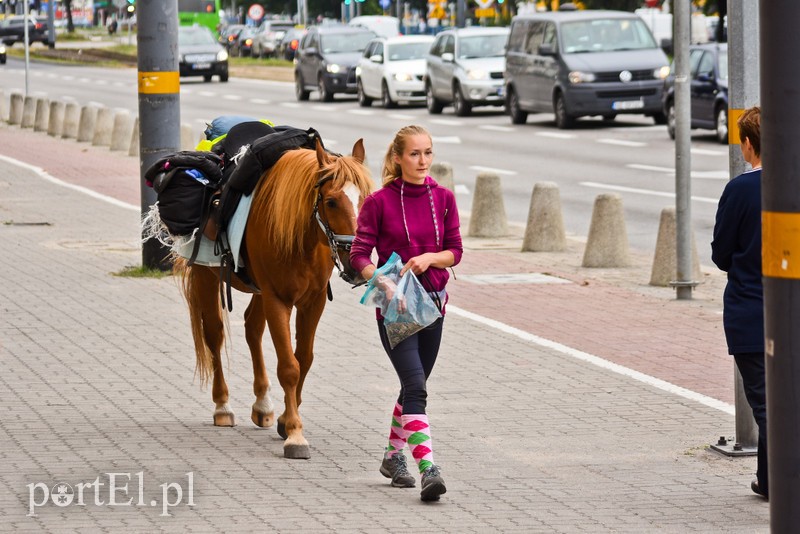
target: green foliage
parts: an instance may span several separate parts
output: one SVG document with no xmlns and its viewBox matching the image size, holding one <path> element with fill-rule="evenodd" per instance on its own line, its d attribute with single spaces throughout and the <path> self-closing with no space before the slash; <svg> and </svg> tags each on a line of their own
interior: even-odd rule
<svg viewBox="0 0 800 534">
<path fill-rule="evenodd" d="M 159 269 L 153 269 L 142 266 L 126 266 L 121 271 L 111 274 L 114 276 L 136 278 L 154 278 L 159 279 L 172 275 L 171 271 L 163 271 Z"/>
</svg>

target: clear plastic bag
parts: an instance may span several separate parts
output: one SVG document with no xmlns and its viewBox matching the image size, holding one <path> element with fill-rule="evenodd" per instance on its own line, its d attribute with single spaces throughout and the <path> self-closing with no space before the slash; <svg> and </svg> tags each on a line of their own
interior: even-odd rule
<svg viewBox="0 0 800 534">
<path fill-rule="evenodd" d="M 366 291 L 361 300 L 362 304 L 380 308 L 391 349 L 396 347 L 401 341 L 428 326 L 442 316 L 433 300 L 413 273 L 408 270 L 401 278 L 400 273 L 403 265 L 399 255 L 393 253 L 384 265 L 378 269 L 370 280 Z M 396 286 L 392 299 L 388 299 L 385 290 L 376 282 L 379 276 L 384 276 L 390 279 Z"/>
</svg>

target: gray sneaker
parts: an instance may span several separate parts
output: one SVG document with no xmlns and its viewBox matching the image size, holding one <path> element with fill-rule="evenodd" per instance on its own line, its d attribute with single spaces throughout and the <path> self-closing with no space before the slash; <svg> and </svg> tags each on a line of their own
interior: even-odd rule
<svg viewBox="0 0 800 534">
<path fill-rule="evenodd" d="M 421 501 L 437 501 L 440 499 L 440 495 L 446 493 L 446 488 L 438 467 L 433 465 L 423 471 L 421 485 Z"/>
<path fill-rule="evenodd" d="M 392 478 L 391 486 L 395 487 L 404 487 L 409 488 L 415 486 L 415 479 L 408 471 L 406 463 L 406 459 L 402 452 L 398 452 L 390 458 L 384 457 L 380 469 L 380 473 L 387 478 Z"/>
</svg>

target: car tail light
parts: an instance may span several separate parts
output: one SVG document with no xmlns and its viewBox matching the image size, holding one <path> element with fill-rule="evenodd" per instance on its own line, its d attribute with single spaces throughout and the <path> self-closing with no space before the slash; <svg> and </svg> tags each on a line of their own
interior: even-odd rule
<svg viewBox="0 0 800 534">
<path fill-rule="evenodd" d="M 245 40 L 245 46 L 251 46 L 253 40 L 249 38 Z"/>
<path fill-rule="evenodd" d="M 35 27 L 36 30 L 40 30 L 44 28 L 44 25 L 41 23 L 36 23 L 34 27 Z"/>
<path fill-rule="evenodd" d="M 296 39 L 295 39 L 291 41 L 290 45 L 291 49 L 296 51 L 297 47 L 298 47 L 299 41 Z"/>
<path fill-rule="evenodd" d="M 235 37 L 233 36 L 228 36 L 228 40 L 231 44 L 235 39 Z"/>
</svg>

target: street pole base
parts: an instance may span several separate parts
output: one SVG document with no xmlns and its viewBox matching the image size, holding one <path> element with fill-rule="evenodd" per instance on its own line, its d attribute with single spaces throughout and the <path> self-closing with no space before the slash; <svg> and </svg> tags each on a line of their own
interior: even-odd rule
<svg viewBox="0 0 800 534">
<path fill-rule="evenodd" d="M 746 447 L 731 440 L 728 440 L 724 437 L 720 437 L 717 443 L 710 446 L 710 449 L 725 456 L 732 457 L 755 456 L 757 455 L 757 447 Z"/>
</svg>

